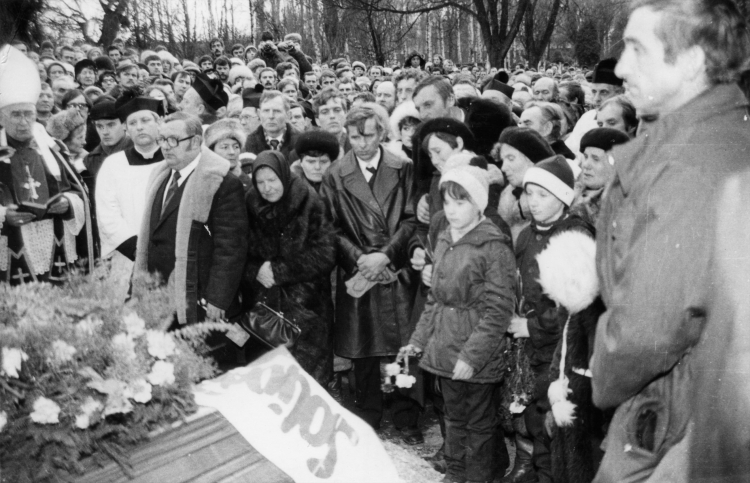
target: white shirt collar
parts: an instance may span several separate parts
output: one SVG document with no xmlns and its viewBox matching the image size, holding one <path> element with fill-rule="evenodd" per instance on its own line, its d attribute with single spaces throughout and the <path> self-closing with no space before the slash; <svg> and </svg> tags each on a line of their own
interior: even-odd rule
<svg viewBox="0 0 750 483">
<path fill-rule="evenodd" d="M 377 154 L 370 160 L 366 162 L 361 160 L 355 155 L 356 158 L 362 172 L 365 173 L 366 168 L 370 167 L 376 169 L 378 168 L 381 156 L 381 152 L 379 147 Z"/>
<path fill-rule="evenodd" d="M 154 155 L 159 149 L 159 145 L 157 144 L 154 150 L 144 152 L 144 151 L 140 150 L 137 145 L 134 145 L 134 149 L 145 159 L 152 159 Z"/>
<path fill-rule="evenodd" d="M 201 154 L 199 153 L 193 161 L 179 171 L 180 175 L 180 179 L 178 181 L 178 186 L 181 186 L 192 172 L 194 171 L 198 164 L 200 159 Z"/>
</svg>

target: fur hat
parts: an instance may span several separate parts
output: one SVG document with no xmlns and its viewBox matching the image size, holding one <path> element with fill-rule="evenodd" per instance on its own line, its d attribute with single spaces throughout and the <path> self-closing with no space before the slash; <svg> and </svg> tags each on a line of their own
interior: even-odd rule
<svg viewBox="0 0 750 483">
<path fill-rule="evenodd" d="M 515 126 L 511 111 L 506 106 L 489 99 L 480 99 L 473 99 L 467 111 L 465 122 L 477 140 L 475 151 L 479 154 L 488 155 L 504 130 L 508 127 Z"/>
<path fill-rule="evenodd" d="M 38 69 L 35 63 L 14 47 L 9 44 L 0 48 L 0 94 L 0 108 L 19 103 L 25 103 L 36 104 L 41 92 L 41 83 Z"/>
<path fill-rule="evenodd" d="M 242 77 L 254 79 L 254 76 L 252 72 L 247 66 L 243 65 L 236 65 L 230 69 L 229 73 L 228 78 L 229 85 L 234 85 L 235 81 L 236 81 L 237 77 Z"/>
<path fill-rule="evenodd" d="M 83 59 L 75 64 L 74 71 L 76 80 L 78 76 L 82 71 L 83 69 L 88 68 L 92 70 L 96 76 L 97 70 L 95 62 L 89 59 Z"/>
<path fill-rule="evenodd" d="M 440 179 L 440 186 L 449 181 L 457 183 L 468 192 L 472 199 L 472 201 L 478 208 L 483 213 L 488 204 L 489 188 L 489 182 L 486 170 L 474 166 L 466 165 L 462 165 L 446 171 L 445 171 Z"/>
<path fill-rule="evenodd" d="M 532 129 L 523 127 L 509 127 L 503 130 L 497 141 L 502 144 L 507 144 L 521 152 L 534 163 L 538 163 L 544 159 L 554 156 L 554 152 L 547 141 L 536 131 Z"/>
<path fill-rule="evenodd" d="M 338 157 L 340 152 L 340 148 L 337 137 L 327 131 L 319 130 L 313 131 L 306 131 L 299 136 L 295 145 L 295 150 L 301 159 L 306 154 L 312 151 L 320 151 L 328 155 L 331 161 L 335 161 Z"/>
<path fill-rule="evenodd" d="M 105 56 L 98 56 L 94 61 L 96 68 L 97 72 L 107 71 L 114 72 L 115 68 L 113 61 L 109 57 Z"/>
<path fill-rule="evenodd" d="M 623 80 L 616 76 L 615 71 L 617 63 L 617 59 L 613 58 L 608 58 L 599 62 L 594 70 L 593 74 L 592 83 L 598 84 L 602 83 L 618 86 L 623 86 Z"/>
<path fill-rule="evenodd" d="M 527 170 L 523 180 L 523 187 L 530 183 L 540 186 L 550 192 L 567 206 L 571 205 L 575 197 L 574 185 L 575 183 L 575 177 L 572 168 L 566 159 L 561 155 L 556 155 L 538 163 Z"/>
<path fill-rule="evenodd" d="M 596 128 L 589 131 L 582 137 L 580 145 L 580 152 L 584 152 L 587 147 L 594 147 L 599 148 L 605 151 L 610 151 L 615 145 L 624 144 L 630 140 L 629 136 L 620 130 L 609 128 Z"/>
<path fill-rule="evenodd" d="M 201 71 L 199 66 L 193 62 L 190 61 L 186 59 L 187 60 L 183 60 L 183 70 L 187 72 L 189 72 L 200 73 Z"/>
<path fill-rule="evenodd" d="M 354 61 L 352 64 L 352 69 L 356 67 L 361 67 L 365 72 L 367 69 L 364 63 L 360 61 Z"/>
<path fill-rule="evenodd" d="M 100 97 L 94 105 L 89 114 L 89 118 L 91 121 L 102 120 L 108 120 L 119 119 L 117 111 L 115 107 L 115 100 L 107 96 L 105 97 Z"/>
<path fill-rule="evenodd" d="M 54 138 L 64 141 L 75 131 L 75 129 L 85 124 L 85 118 L 79 114 L 78 110 L 73 109 L 69 109 L 60 112 L 50 117 L 46 125 L 47 132 Z"/>
<path fill-rule="evenodd" d="M 204 144 L 211 150 L 220 141 L 226 139 L 231 139 L 236 140 L 239 144 L 241 149 L 245 146 L 246 136 L 241 124 L 237 119 L 230 118 L 226 118 L 217 121 L 208 126 L 204 134 Z"/>
<path fill-rule="evenodd" d="M 415 106 L 414 102 L 411 99 L 396 106 L 391 115 L 389 121 L 391 131 L 392 139 L 400 140 L 400 132 L 398 126 L 401 121 L 407 117 L 412 117 L 418 120 L 420 119 L 419 113 Z"/>
</svg>

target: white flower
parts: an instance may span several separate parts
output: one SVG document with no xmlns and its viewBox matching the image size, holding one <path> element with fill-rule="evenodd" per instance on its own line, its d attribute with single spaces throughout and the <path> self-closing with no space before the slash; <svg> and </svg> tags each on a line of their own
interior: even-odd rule
<svg viewBox="0 0 750 483">
<path fill-rule="evenodd" d="M 68 362 L 72 360 L 73 356 L 77 351 L 74 347 L 59 339 L 53 342 L 51 347 L 52 355 L 50 359 L 52 363 L 61 364 Z"/>
<path fill-rule="evenodd" d="M 76 417 L 75 424 L 75 426 L 80 429 L 87 429 L 90 425 L 90 416 L 87 414 L 81 414 Z"/>
<path fill-rule="evenodd" d="M 401 366 L 396 362 L 388 364 L 385 365 L 386 376 L 395 376 L 401 373 Z"/>
<path fill-rule="evenodd" d="M 0 433 L 6 425 L 8 420 L 7 415 L 8 414 L 4 411 L 0 411 Z"/>
<path fill-rule="evenodd" d="M 163 361 L 156 361 L 153 366 L 151 372 L 148 376 L 149 382 L 154 385 L 167 385 L 175 382 L 174 369 L 174 364 Z"/>
<path fill-rule="evenodd" d="M 133 407 L 123 391 L 119 391 L 108 396 L 104 411 L 104 416 L 108 415 L 122 413 L 124 414 L 132 411 Z"/>
<path fill-rule="evenodd" d="M 514 401 L 510 404 L 509 409 L 512 415 L 513 414 L 519 414 L 523 412 L 525 410 L 526 406 L 516 401 Z"/>
<path fill-rule="evenodd" d="M 59 415 L 61 408 L 53 401 L 44 397 L 40 397 L 33 403 L 33 411 L 30 415 L 32 421 L 41 424 L 54 424 L 59 423 Z"/>
<path fill-rule="evenodd" d="M 18 378 L 18 372 L 21 368 L 22 362 L 28 360 L 28 355 L 20 349 L 2 347 L 2 372 L 9 377 Z"/>
<path fill-rule="evenodd" d="M 89 315 L 84 319 L 79 322 L 75 327 L 77 332 L 79 336 L 89 336 L 94 335 L 97 329 L 103 325 L 103 322 L 101 318 L 97 316 Z"/>
<path fill-rule="evenodd" d="M 122 392 L 124 391 L 126 386 L 125 383 L 116 379 L 100 379 L 96 380 L 93 380 L 88 383 L 88 387 L 92 388 L 101 393 L 108 395 L 113 394 L 119 391 Z"/>
<path fill-rule="evenodd" d="M 150 355 L 158 359 L 165 359 L 169 356 L 175 354 L 176 345 L 171 335 L 162 331 L 148 330 L 147 335 L 148 351 Z"/>
<path fill-rule="evenodd" d="M 143 379 L 138 379 L 130 384 L 128 387 L 128 393 L 130 398 L 139 403 L 144 404 L 150 401 L 152 397 L 152 386 L 148 382 Z"/>
<path fill-rule="evenodd" d="M 102 403 L 90 396 L 84 401 L 81 407 L 82 413 L 76 417 L 75 425 L 80 429 L 87 429 L 90 425 L 91 421 L 91 417 L 95 412 L 99 410 L 103 407 Z"/>
<path fill-rule="evenodd" d="M 145 321 L 141 318 L 134 312 L 130 312 L 129 314 L 123 316 L 122 319 L 123 324 L 125 327 L 128 334 L 132 337 L 137 337 L 141 335 L 145 332 Z"/>
<path fill-rule="evenodd" d="M 132 360 L 136 358 L 135 349 L 135 343 L 129 335 L 125 333 L 120 333 L 115 335 L 112 339 L 112 345 L 114 349 L 120 352 L 125 356 Z"/>
<path fill-rule="evenodd" d="M 410 388 L 416 383 L 416 379 L 414 376 L 403 374 L 396 374 L 396 386 L 400 388 Z"/>
</svg>

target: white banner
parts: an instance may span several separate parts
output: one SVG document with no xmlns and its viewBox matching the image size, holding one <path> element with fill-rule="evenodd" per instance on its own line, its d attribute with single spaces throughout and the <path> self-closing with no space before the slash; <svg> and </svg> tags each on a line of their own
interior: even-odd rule
<svg viewBox="0 0 750 483">
<path fill-rule="evenodd" d="M 195 395 L 198 405 L 216 408 L 254 448 L 298 483 L 319 482 L 340 483 L 396 483 L 401 481 L 393 464 L 372 428 L 359 418 L 341 406 L 309 375 L 303 370 L 287 350 L 282 347 L 267 354 L 247 367 L 235 369 L 215 379 L 203 382 L 196 387 Z"/>
</svg>

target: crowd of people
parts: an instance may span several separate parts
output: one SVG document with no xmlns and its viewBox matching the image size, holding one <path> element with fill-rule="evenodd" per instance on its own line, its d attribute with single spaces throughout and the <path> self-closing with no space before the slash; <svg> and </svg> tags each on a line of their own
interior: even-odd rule
<svg viewBox="0 0 750 483">
<path fill-rule="evenodd" d="M 715 344 L 703 328 L 716 326 L 712 277 L 717 277 L 717 201 L 726 181 L 749 165 L 748 101 L 737 84 L 750 54 L 747 26 L 732 0 L 634 0 L 624 36 L 624 53 L 589 67 L 556 63 L 543 70 L 520 64 L 511 69 L 457 64 L 436 54 L 430 60 L 415 51 L 397 66 L 368 65 L 342 57 L 320 63 L 302 51 L 299 33 L 276 39 L 266 32 L 257 46 L 210 41 L 207 55 L 181 60 L 162 45 L 141 52 L 118 40 L 108 46 L 11 43 L 0 50 L 0 281 L 15 285 L 31 282 L 63 283 L 68 269 L 91 270 L 97 264 L 131 264 L 133 291 L 149 273 L 167 285 L 176 311 L 174 327 L 210 320 L 238 321 L 261 302 L 297 322 L 302 334 L 289 348 L 302 367 L 333 395 L 341 399 L 342 377 L 354 388 L 355 412 L 377 430 L 387 410 L 406 444 L 423 443 L 420 415 L 429 403 L 439 417 L 444 446 L 432 460 L 448 482 L 748 481 L 747 426 L 716 408 L 727 400 L 695 397 L 702 390 L 715 387 Z M 418 384 L 384 394 L 383 382 L 394 361 L 404 364 L 419 360 Z M 217 354 L 240 350 L 224 336 L 212 338 Z M 515 440 L 515 461 L 511 464 L 503 436 Z M 726 437 L 705 437 L 719 423 Z"/>
</svg>

